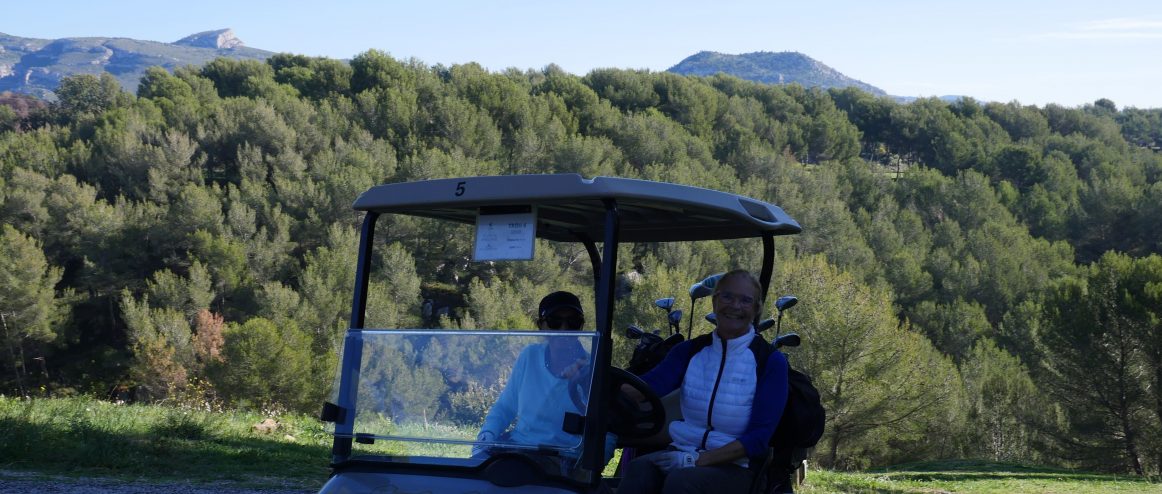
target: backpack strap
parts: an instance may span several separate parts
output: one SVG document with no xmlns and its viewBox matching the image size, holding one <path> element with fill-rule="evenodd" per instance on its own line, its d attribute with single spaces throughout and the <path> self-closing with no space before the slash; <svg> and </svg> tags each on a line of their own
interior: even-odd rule
<svg viewBox="0 0 1162 494">
<path fill-rule="evenodd" d="M 767 362 L 770 357 L 775 350 L 772 347 L 760 334 L 756 334 L 750 343 L 749 348 L 754 355 L 756 363 L 756 381 L 763 376 Z"/>
<path fill-rule="evenodd" d="M 691 347 L 686 360 L 686 368 L 688 369 L 690 361 L 692 360 L 693 356 L 700 352 L 700 350 L 713 344 L 713 333 L 708 333 L 696 337 L 688 341 Z M 683 381 L 685 378 L 683 375 Z"/>
<path fill-rule="evenodd" d="M 713 341 L 713 332 L 698 336 L 690 340 L 693 348 L 692 347 L 691 356 L 698 353 L 702 348 L 706 347 L 711 345 Z"/>
</svg>

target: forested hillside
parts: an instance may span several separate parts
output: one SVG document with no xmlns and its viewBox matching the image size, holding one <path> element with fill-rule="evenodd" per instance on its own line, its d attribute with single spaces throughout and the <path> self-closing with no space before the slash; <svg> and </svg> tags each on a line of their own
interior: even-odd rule
<svg viewBox="0 0 1162 494">
<path fill-rule="evenodd" d="M 965 457 L 1046 463 L 1156 476 L 1162 466 L 1162 228 L 1162 110 L 1120 109 L 1106 99 L 1080 108 L 923 99 L 904 105 L 854 89 L 827 90 L 604 68 L 578 78 L 552 65 L 541 71 L 491 73 L 476 65 L 432 66 L 370 50 L 347 62 L 280 54 L 264 62 L 218 59 L 200 68 L 150 69 L 133 96 L 108 75 L 66 77 L 53 105 L 0 106 L 0 312 L 3 316 L 0 391 L 35 396 L 75 394 L 202 403 L 217 406 L 315 411 L 327 393 L 350 306 L 359 218 L 349 207 L 359 193 L 377 183 L 492 174 L 571 173 L 647 178 L 742 193 L 780 205 L 804 226 L 803 234 L 779 239 L 773 294 L 793 293 L 803 301 L 784 318 L 783 329 L 802 334 L 805 346 L 789 351 L 790 361 L 814 375 L 830 417 L 814 460 L 836 468 L 858 468 L 924 459 Z M 407 218 L 380 220 L 389 247 L 377 262 L 369 326 L 532 327 L 532 311 L 542 294 L 561 288 L 587 293 L 589 269 L 581 247 L 538 244 L 532 263 L 470 264 L 465 230 Z M 619 269 L 627 282 L 615 325 L 662 326 L 654 298 L 682 294 L 696 279 L 737 266 L 756 269 L 756 247 L 745 241 L 627 246 Z M 625 363 L 630 345 L 619 337 L 615 363 Z M 421 317 L 426 299 L 448 317 Z M 432 376 L 431 386 L 455 386 L 451 376 Z"/>
</svg>

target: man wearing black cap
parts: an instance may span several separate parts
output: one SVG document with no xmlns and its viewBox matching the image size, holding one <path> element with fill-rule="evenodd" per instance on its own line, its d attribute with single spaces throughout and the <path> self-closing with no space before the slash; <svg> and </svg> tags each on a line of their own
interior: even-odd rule
<svg viewBox="0 0 1162 494">
<path fill-rule="evenodd" d="M 576 338 L 564 337 L 549 337 L 547 342 L 531 345 L 523 350 L 517 359 L 505 388 L 487 415 L 477 440 L 484 442 L 501 441 L 527 445 L 547 444 L 567 447 L 579 444 L 579 436 L 562 431 L 562 419 L 566 413 L 580 413 L 578 407 L 569 397 L 567 387 L 570 379 L 577 375 L 588 363 L 588 354 Z M 585 323 L 584 312 L 577 296 L 564 290 L 546 295 L 539 304 L 537 323 L 539 330 L 580 330 Z M 487 451 L 485 444 L 473 447 L 473 456 L 479 456 Z M 505 432 L 515 419 L 517 423 L 510 432 Z"/>
</svg>

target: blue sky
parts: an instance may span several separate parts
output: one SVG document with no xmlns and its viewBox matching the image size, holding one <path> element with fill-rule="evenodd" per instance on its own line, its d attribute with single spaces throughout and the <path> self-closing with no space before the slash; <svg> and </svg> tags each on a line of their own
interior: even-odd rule
<svg viewBox="0 0 1162 494">
<path fill-rule="evenodd" d="M 229 28 L 249 46 L 266 50 L 347 59 L 374 47 L 400 59 L 415 57 L 428 65 L 476 62 L 491 70 L 542 68 L 552 62 L 578 76 L 600 67 L 665 70 L 700 50 L 737 54 L 759 51 L 797 51 L 896 96 L 968 95 L 984 101 L 1018 101 L 1023 104 L 1077 106 L 1108 97 L 1120 107 L 1162 108 L 1162 0 L 848 0 L 586 1 L 393 1 L 201 0 L 189 2 L 60 0 L 53 2 L 12 2 L 2 8 L 1 33 L 32 38 L 103 36 L 171 42 L 200 31 Z"/>
</svg>

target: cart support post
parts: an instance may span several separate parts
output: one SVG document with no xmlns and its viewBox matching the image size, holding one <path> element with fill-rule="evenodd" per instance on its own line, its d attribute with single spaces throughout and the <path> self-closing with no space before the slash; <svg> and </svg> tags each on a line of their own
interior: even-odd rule
<svg viewBox="0 0 1162 494">
<path fill-rule="evenodd" d="M 345 413 L 341 414 L 342 419 L 336 422 L 332 453 L 332 463 L 344 462 L 351 455 L 356 403 L 356 394 L 362 358 L 362 330 L 364 326 L 372 255 L 375 223 L 380 214 L 368 211 L 362 224 L 353 298 L 349 328 L 344 340 L 342 359 L 342 378 L 339 384 L 337 404 Z"/>
<path fill-rule="evenodd" d="M 762 239 L 764 252 L 762 266 L 760 274 L 761 291 L 761 297 L 764 307 L 768 294 L 773 273 L 775 253 L 774 248 L 774 234 L 768 231 L 763 233 Z M 754 322 L 756 325 L 762 318 L 762 308 L 756 312 Z"/>
<path fill-rule="evenodd" d="M 596 328 L 599 333 L 599 342 L 593 364 L 594 371 L 590 401 L 586 414 L 587 420 L 585 431 L 584 444 L 589 445 L 583 452 L 582 464 L 589 468 L 592 482 L 596 483 L 600 481 L 603 462 L 606 426 L 605 394 L 608 370 L 611 365 L 612 349 L 612 325 L 614 298 L 616 283 L 617 249 L 619 241 L 620 221 L 616 200 L 606 198 L 603 202 L 606 209 L 601 269 L 596 302 Z"/>
</svg>

